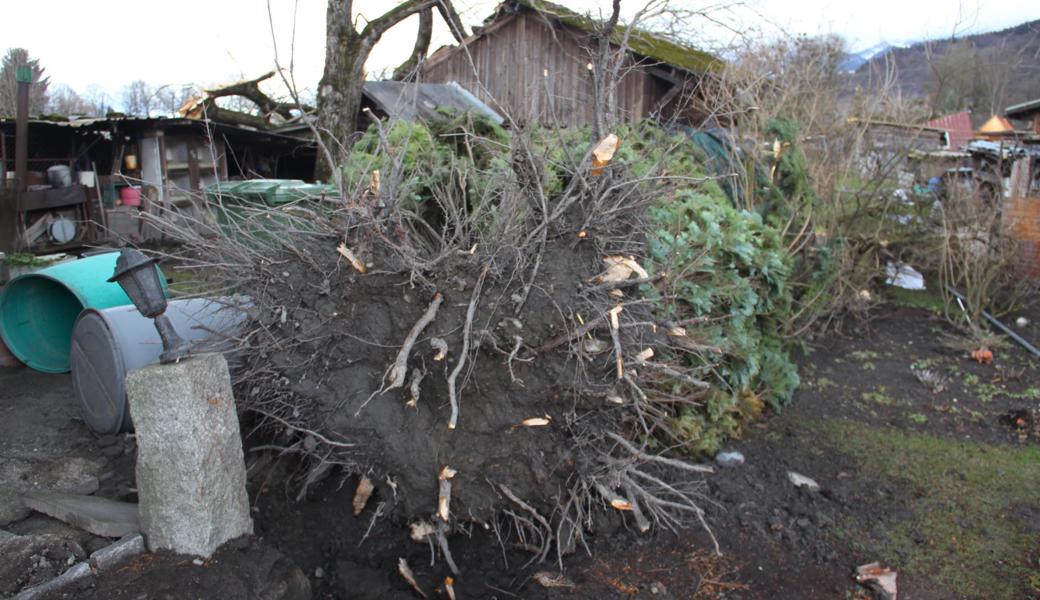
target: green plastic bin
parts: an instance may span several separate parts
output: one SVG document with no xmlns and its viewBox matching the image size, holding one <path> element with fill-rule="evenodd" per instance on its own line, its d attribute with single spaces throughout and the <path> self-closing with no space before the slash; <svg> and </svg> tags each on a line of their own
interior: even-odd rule
<svg viewBox="0 0 1040 600">
<path fill-rule="evenodd" d="M 306 228 L 306 224 L 288 215 L 270 214 L 266 209 L 276 209 L 303 200 L 339 194 L 334 186 L 323 184 L 308 184 L 301 180 L 271 179 L 257 179 L 244 181 L 220 182 L 207 187 L 205 192 L 210 208 L 216 216 L 216 221 L 227 235 L 262 240 L 273 239 L 274 233 L 270 233 L 272 221 L 282 226 L 292 223 L 294 227 Z"/>
<path fill-rule="evenodd" d="M 110 252 L 60 264 L 12 279 L 0 294 L 0 334 L 11 353 L 30 367 L 43 372 L 59 373 L 70 371 L 70 348 L 73 326 L 80 312 L 87 308 L 100 309 L 131 304 L 129 299 L 118 284 L 106 281 L 114 272 L 118 252 Z M 160 271 L 160 276 L 165 292 L 166 282 Z"/>
</svg>

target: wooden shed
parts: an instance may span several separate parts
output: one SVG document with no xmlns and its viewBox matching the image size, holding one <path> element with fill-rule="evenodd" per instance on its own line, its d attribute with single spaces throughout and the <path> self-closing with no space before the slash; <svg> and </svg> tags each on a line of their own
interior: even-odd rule
<svg viewBox="0 0 1040 600">
<path fill-rule="evenodd" d="M 507 114 L 520 123 L 536 121 L 548 124 L 580 125 L 594 121 L 594 88 L 592 68 L 598 46 L 595 33 L 600 24 L 566 8 L 539 0 L 505 0 L 474 34 L 457 46 L 441 48 L 427 59 L 422 70 L 423 81 L 437 83 L 458 82 L 499 113 Z M 722 65 L 714 55 L 684 46 L 642 30 L 632 30 L 628 36 L 629 53 L 624 76 L 616 88 L 618 116 L 622 121 L 634 122 L 648 117 L 697 124 L 704 119 L 696 101 L 691 103 L 705 74 L 716 70 Z M 619 26 L 611 37 L 612 42 L 620 42 L 627 30 Z"/>
</svg>

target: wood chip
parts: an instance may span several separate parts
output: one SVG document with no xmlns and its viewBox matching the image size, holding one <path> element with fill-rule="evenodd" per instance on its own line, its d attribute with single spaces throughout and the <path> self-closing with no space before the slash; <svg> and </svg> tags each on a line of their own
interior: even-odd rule
<svg viewBox="0 0 1040 600">
<path fill-rule="evenodd" d="M 649 273 L 637 262 L 635 260 L 633 256 L 630 256 L 624 259 L 623 264 L 629 268 L 642 279 L 646 279 L 650 278 Z"/>
<path fill-rule="evenodd" d="M 425 592 L 420 587 L 415 579 L 414 574 L 408 564 L 406 559 L 403 557 L 399 559 L 398 568 L 400 574 L 421 597 L 426 598 L 427 596 Z"/>
<path fill-rule="evenodd" d="M 566 578 L 561 574 L 554 574 L 547 571 L 541 571 L 532 575 L 532 578 L 541 585 L 546 588 L 574 588 L 575 584 Z"/>
<path fill-rule="evenodd" d="M 371 189 L 373 194 L 378 196 L 380 192 L 380 170 L 373 170 L 371 174 Z"/>
<path fill-rule="evenodd" d="M 620 326 L 619 321 L 619 314 L 623 311 L 623 307 L 620 305 L 618 305 L 609 311 L 611 325 L 613 329 L 618 330 Z"/>
<path fill-rule="evenodd" d="M 616 498 L 611 501 L 611 506 L 616 509 L 623 511 L 632 511 L 634 507 L 629 501 L 620 498 Z"/>
<path fill-rule="evenodd" d="M 420 521 L 410 524 L 410 537 L 415 541 L 420 542 L 424 541 L 430 536 L 435 534 L 436 530 L 434 526 L 428 522 L 424 521 Z"/>
<path fill-rule="evenodd" d="M 636 360 L 641 362 L 648 360 L 654 356 L 654 352 L 652 348 L 646 348 L 640 352 L 636 356 Z"/>
<path fill-rule="evenodd" d="M 356 517 L 362 513 L 375 488 L 373 482 L 367 477 L 362 477 L 359 481 L 353 499 L 353 515 Z"/>
<path fill-rule="evenodd" d="M 608 283 L 625 281 L 630 278 L 633 274 L 642 279 L 650 279 L 649 273 L 637 262 L 633 256 L 607 256 L 602 259 L 607 267 L 604 272 L 592 278 L 591 281 L 598 283 Z"/>
<path fill-rule="evenodd" d="M 438 502 L 436 516 L 445 522 L 448 522 L 450 515 L 450 510 L 451 492 L 452 488 L 451 479 L 456 475 L 457 471 L 447 466 L 443 467 L 438 476 L 439 483 Z"/>
<path fill-rule="evenodd" d="M 336 248 L 340 255 L 347 259 L 355 270 L 362 274 L 366 274 L 367 269 L 364 263 L 355 256 L 355 254 L 344 244 L 342 243 Z"/>
<path fill-rule="evenodd" d="M 615 395 L 607 396 L 606 401 L 609 403 L 619 405 L 623 405 L 625 402 L 623 398 L 619 396 Z"/>
<path fill-rule="evenodd" d="M 597 283 L 606 283 L 623 281 L 629 278 L 633 272 L 630 266 L 626 264 L 626 259 L 622 256 L 608 256 L 603 258 L 603 261 L 607 266 L 606 270 L 591 280 Z"/>
<path fill-rule="evenodd" d="M 405 406 L 416 408 L 421 394 L 421 383 L 426 374 L 426 372 L 417 368 L 413 368 L 412 373 L 410 387 L 409 385 L 410 397 Z"/>
<path fill-rule="evenodd" d="M 605 166 L 609 164 L 620 144 L 620 138 L 615 134 L 611 133 L 602 139 L 593 150 L 593 162 L 592 175 L 597 176 L 601 174 Z"/>
<path fill-rule="evenodd" d="M 433 337 L 430 341 L 431 346 L 437 351 L 433 359 L 435 361 L 441 361 L 446 358 L 448 350 L 447 342 L 441 338 Z"/>
<path fill-rule="evenodd" d="M 670 328 L 667 335 L 674 337 L 686 337 L 687 333 L 686 329 L 682 327 L 675 326 Z"/>
<path fill-rule="evenodd" d="M 546 426 L 551 423 L 551 418 L 548 414 L 543 417 L 536 417 L 525 419 L 521 422 L 521 426 L 532 427 Z"/>
</svg>

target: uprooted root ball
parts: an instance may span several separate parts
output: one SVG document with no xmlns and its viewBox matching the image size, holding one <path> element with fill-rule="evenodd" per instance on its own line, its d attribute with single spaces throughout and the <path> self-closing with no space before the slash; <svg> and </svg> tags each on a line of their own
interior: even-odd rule
<svg viewBox="0 0 1040 600">
<path fill-rule="evenodd" d="M 313 200 L 279 208 L 239 206 L 216 224 L 156 221 L 186 244 L 180 260 L 215 288 L 250 295 L 253 327 L 241 340 L 235 391 L 240 407 L 270 439 L 263 446 L 307 459 L 297 484 L 300 495 L 334 468 L 365 475 L 377 488 L 384 514 L 407 519 L 414 539 L 438 544 L 447 563 L 453 565 L 446 536 L 466 523 L 481 523 L 542 559 L 578 548 L 598 509 L 622 511 L 640 531 L 703 522 L 702 475 L 712 469 L 663 455 L 667 449 L 708 452 L 766 402 L 781 403 L 792 387 L 786 357 L 778 348 L 777 312 L 784 309 L 786 262 L 775 233 L 755 215 L 731 209 L 709 178 L 655 176 L 655 170 L 695 169 L 694 157 L 658 149 L 643 165 L 611 165 L 592 178 L 578 150 L 569 159 L 577 172 L 545 174 L 559 165 L 560 146 L 514 135 L 509 145 L 489 143 L 479 149 L 493 159 L 467 161 L 474 148 L 451 148 L 457 155 L 390 153 L 405 162 L 383 165 L 382 185 L 347 193 L 351 201 Z M 437 174 L 425 188 L 401 188 L 392 175 L 410 161 L 416 171 Z M 677 186 L 695 186 L 704 193 L 677 195 Z M 408 190 L 409 202 L 397 201 L 394 190 Z"/>
</svg>

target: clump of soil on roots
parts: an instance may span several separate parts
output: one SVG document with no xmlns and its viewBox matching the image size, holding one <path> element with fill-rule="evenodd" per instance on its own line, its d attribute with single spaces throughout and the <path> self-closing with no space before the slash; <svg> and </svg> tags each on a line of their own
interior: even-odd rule
<svg viewBox="0 0 1040 600">
<path fill-rule="evenodd" d="M 295 472 L 271 471 L 302 499 L 333 474 L 354 475 L 374 485 L 372 520 L 386 519 L 408 529 L 413 540 L 428 544 L 453 572 L 450 537 L 475 525 L 493 534 L 504 549 L 529 551 L 532 563 L 556 559 L 583 547 L 597 515 L 621 516 L 637 530 L 705 525 L 701 508 L 704 467 L 662 456 L 648 447 L 679 402 L 695 404 L 709 386 L 695 379 L 691 369 L 669 366 L 670 333 L 682 328 L 655 315 L 647 287 L 659 279 L 634 271 L 628 279 L 597 280 L 608 254 L 639 255 L 641 234 L 614 234 L 608 243 L 573 233 L 578 230 L 544 223 L 517 246 L 503 239 L 464 249 L 447 247 L 424 256 L 398 227 L 381 225 L 350 228 L 313 215 L 298 223 L 286 212 L 274 218 L 261 214 L 262 229 L 188 236 L 186 265 L 210 273 L 211 282 L 251 297 L 252 329 L 241 338 L 235 386 L 253 455 L 267 451 L 299 458 Z M 686 384 L 693 393 L 676 394 Z"/>
<path fill-rule="evenodd" d="M 272 281 L 266 292 L 271 303 L 282 308 L 262 317 L 267 331 L 287 348 L 272 347 L 255 355 L 275 372 L 265 381 L 245 380 L 242 387 L 251 407 L 263 416 L 287 421 L 287 437 L 307 449 L 320 440 L 306 429 L 350 448 L 329 445 L 315 451 L 329 464 L 340 462 L 363 472 L 371 471 L 382 492 L 409 516 L 429 516 L 436 508 L 439 472 L 446 465 L 454 470 L 451 511 L 460 518 L 486 520 L 502 505 L 502 484 L 519 497 L 539 499 L 564 486 L 575 470 L 567 419 L 582 401 L 573 392 L 583 373 L 572 356 L 553 352 L 531 357 L 531 348 L 567 331 L 565 322 L 580 281 L 597 260 L 593 253 L 554 247 L 546 261 L 546 283 L 532 290 L 522 320 L 512 317 L 518 282 L 498 281 L 493 260 L 468 257 L 452 261 L 430 284 L 418 284 L 408 274 L 380 273 L 377 264 L 370 274 L 361 275 L 337 255 L 334 244 L 314 243 L 300 250 L 331 269 L 327 288 L 322 273 L 301 266 Z M 392 375 L 389 371 L 410 331 L 436 301 L 436 316 L 414 340 L 402 386 L 389 390 Z M 476 299 L 465 364 L 455 379 L 459 407 L 456 429 L 450 429 L 449 379 L 462 358 L 467 312 Z M 547 425 L 525 426 L 523 421 L 534 418 L 549 419 Z M 419 396 L 413 401 L 411 383 L 420 375 Z M 488 275 L 480 274 L 490 261 Z M 482 278 L 479 295 L 473 292 Z"/>
</svg>

